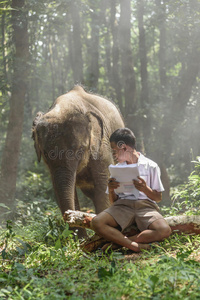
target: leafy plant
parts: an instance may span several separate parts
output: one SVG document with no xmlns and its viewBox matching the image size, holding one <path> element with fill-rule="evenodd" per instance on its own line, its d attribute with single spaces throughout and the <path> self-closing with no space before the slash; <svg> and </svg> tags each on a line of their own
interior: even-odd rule
<svg viewBox="0 0 200 300">
<path fill-rule="evenodd" d="M 12 226 L 12 222 L 11 220 L 7 220 L 6 225 L 6 229 L 7 229 L 2 235 L 3 248 L 0 252 L 1 255 L 3 259 L 5 259 L 7 255 L 7 252 L 6 252 L 8 245 L 9 241 L 15 236 L 15 232 L 14 234 Z"/>
<path fill-rule="evenodd" d="M 109 277 L 113 276 L 116 271 L 116 265 L 115 261 L 111 261 L 111 265 L 109 270 L 105 269 L 107 268 L 99 267 L 98 272 L 98 276 L 100 280 L 107 279 Z"/>
<path fill-rule="evenodd" d="M 69 226 L 68 223 L 64 223 L 63 219 L 59 218 L 53 218 L 49 216 L 48 219 L 48 223 L 49 227 L 47 232 L 46 234 L 45 232 L 44 239 L 48 244 L 52 244 L 55 245 L 55 249 L 57 249 L 61 248 L 66 245 L 66 242 L 67 238 L 72 238 L 72 232 L 73 231 L 69 230 Z"/>
<path fill-rule="evenodd" d="M 166 213 L 169 213 L 173 215 L 184 213 L 189 215 L 196 214 L 200 214 L 200 160 L 200 156 L 198 156 L 196 161 L 193 161 L 194 165 L 195 165 L 194 170 L 190 175 L 188 178 L 188 182 L 184 184 L 178 186 L 174 191 L 172 197 L 172 204 L 170 208 L 164 207 L 162 207 L 162 211 Z"/>
</svg>

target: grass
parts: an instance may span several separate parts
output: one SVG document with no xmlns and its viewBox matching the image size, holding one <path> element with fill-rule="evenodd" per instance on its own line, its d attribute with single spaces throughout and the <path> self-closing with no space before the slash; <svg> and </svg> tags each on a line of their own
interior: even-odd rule
<svg viewBox="0 0 200 300">
<path fill-rule="evenodd" d="M 115 251 L 103 254 L 98 251 L 92 254 L 82 252 L 79 242 L 59 216 L 59 210 L 49 207 L 48 211 L 40 209 L 36 214 L 34 205 L 29 210 L 29 217 L 25 218 L 20 213 L 14 223 L 7 222 L 6 228 L 1 228 L 0 253 L 0 299 L 4 300 L 41 299 L 55 300 L 60 299 L 118 299 L 122 300 L 129 299 L 200 299 L 200 255 L 199 251 L 200 235 L 175 234 L 150 250 L 138 254 L 123 250 L 123 252 Z"/>
</svg>

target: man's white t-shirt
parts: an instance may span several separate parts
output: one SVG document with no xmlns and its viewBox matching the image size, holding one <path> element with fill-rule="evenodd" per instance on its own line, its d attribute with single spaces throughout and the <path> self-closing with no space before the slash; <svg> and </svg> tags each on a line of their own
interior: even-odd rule
<svg viewBox="0 0 200 300">
<path fill-rule="evenodd" d="M 143 154 L 139 153 L 139 156 L 137 164 L 128 164 L 125 162 L 116 164 L 119 166 L 125 167 L 126 165 L 130 167 L 133 166 L 133 167 L 137 166 L 139 171 L 139 176 L 144 179 L 146 183 L 152 190 L 156 190 L 158 192 L 163 192 L 164 190 L 163 184 L 162 184 L 160 176 L 160 169 L 158 165 L 153 161 L 145 157 Z M 136 199 L 137 198 L 133 194 L 123 193 L 118 193 L 119 199 L 124 199 L 137 200 L 147 199 L 155 203 L 156 202 L 147 197 L 147 195 L 140 191 L 139 192 L 139 197 Z M 108 189 L 107 187 L 106 193 L 108 193 Z"/>
</svg>

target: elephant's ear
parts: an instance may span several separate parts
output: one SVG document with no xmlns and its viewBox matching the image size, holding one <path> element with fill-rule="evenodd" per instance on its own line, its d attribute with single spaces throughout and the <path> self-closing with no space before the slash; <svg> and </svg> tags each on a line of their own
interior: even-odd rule
<svg viewBox="0 0 200 300">
<path fill-rule="evenodd" d="M 88 117 L 90 124 L 90 152 L 92 156 L 93 159 L 96 160 L 98 158 L 99 152 L 101 145 L 104 133 L 103 119 L 96 113 L 92 111 L 91 111 L 87 113 L 87 117 Z"/>
<path fill-rule="evenodd" d="M 34 145 L 38 160 L 39 163 L 41 160 L 41 152 L 38 141 L 37 136 L 36 134 L 34 140 L 35 140 Z M 34 133 L 33 134 L 34 136 Z"/>
<path fill-rule="evenodd" d="M 38 123 L 40 119 L 43 115 L 45 113 L 39 112 L 38 112 L 33 122 L 32 129 L 32 138 L 34 141 L 34 145 L 38 160 L 39 163 L 41 160 L 41 151 L 39 146 L 37 132 L 36 128 Z"/>
</svg>

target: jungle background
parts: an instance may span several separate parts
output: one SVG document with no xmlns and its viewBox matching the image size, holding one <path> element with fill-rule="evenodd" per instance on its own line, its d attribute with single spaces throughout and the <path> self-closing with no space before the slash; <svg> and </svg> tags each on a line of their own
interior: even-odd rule
<svg viewBox="0 0 200 300">
<path fill-rule="evenodd" d="M 137 148 L 160 165 L 165 190 L 161 207 L 164 216 L 193 215 L 198 218 L 200 205 L 200 141 L 199 137 L 200 117 L 200 77 L 200 0 L 154 0 L 150 1 L 122 0 L 0 0 L 0 7 L 0 159 L 0 218 L 4 218 L 0 225 L 0 298 L 4 300 L 41 299 L 110 299 L 199 299 L 200 289 L 200 257 L 199 252 L 200 236 L 192 234 L 174 234 L 168 239 L 140 254 L 129 253 L 124 249 L 120 252 L 106 252 L 84 253 L 76 236 L 64 222 L 55 201 L 49 174 L 43 162 L 38 163 L 31 136 L 32 123 L 38 111 L 46 112 L 58 96 L 72 89 L 75 84 L 82 84 L 87 91 L 99 94 L 115 102 L 123 115 L 126 125 L 133 130 L 137 138 Z M 79 192 L 82 210 L 92 209 L 92 203 Z M 92 234 L 88 229 L 88 235 Z"/>
<path fill-rule="evenodd" d="M 76 84 L 83 84 L 87 91 L 97 93 L 114 101 L 119 108 L 124 118 L 126 126 L 133 130 L 137 138 L 137 148 L 160 165 L 165 190 L 163 204 L 170 206 L 171 192 L 180 184 L 184 183 L 195 167 L 191 161 L 196 159 L 200 152 L 199 132 L 200 122 L 199 81 L 200 55 L 200 0 L 185 1 L 142 1 L 93 0 L 83 1 L 77 0 L 39 1 L 12 0 L 14 1 L 1 1 L 0 6 L 1 37 L 0 70 L 1 85 L 0 100 L 1 112 L 0 116 L 1 198 L 1 202 L 12 208 L 16 199 L 27 199 L 28 193 L 37 196 L 46 185 L 46 198 L 53 198 L 48 175 L 42 162 L 39 166 L 36 160 L 31 133 L 32 122 L 38 111 L 46 112 L 58 96 L 70 90 Z"/>
</svg>

